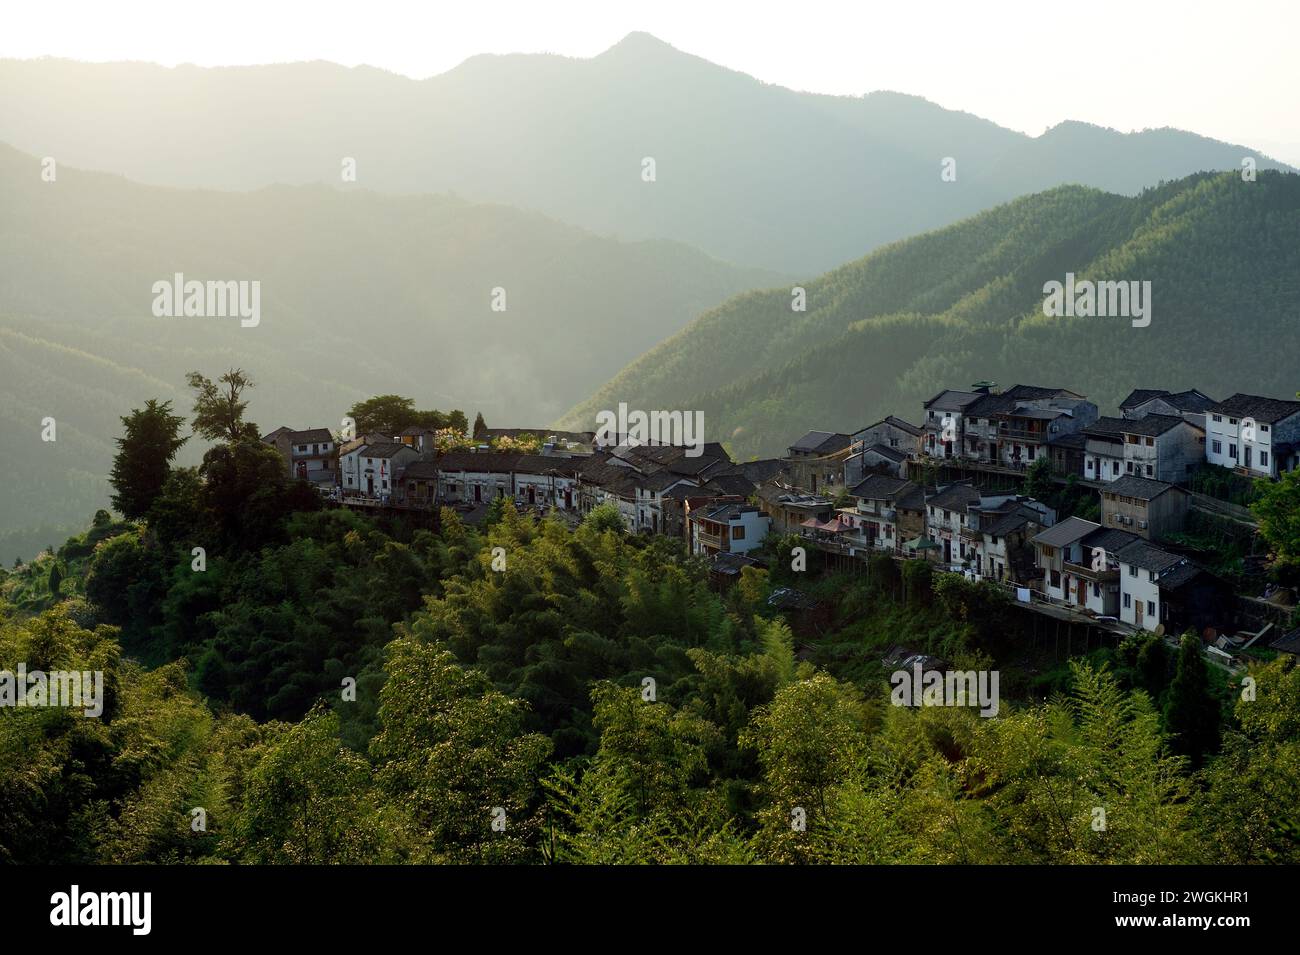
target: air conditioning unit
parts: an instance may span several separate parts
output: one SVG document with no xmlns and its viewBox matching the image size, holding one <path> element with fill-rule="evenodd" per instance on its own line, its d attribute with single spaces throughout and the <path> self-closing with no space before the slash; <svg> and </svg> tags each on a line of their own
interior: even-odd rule
<svg viewBox="0 0 1300 955">
<path fill-rule="evenodd" d="M 1138 527 L 1145 530 L 1148 526 L 1148 522 L 1145 520 L 1138 520 Z"/>
</svg>

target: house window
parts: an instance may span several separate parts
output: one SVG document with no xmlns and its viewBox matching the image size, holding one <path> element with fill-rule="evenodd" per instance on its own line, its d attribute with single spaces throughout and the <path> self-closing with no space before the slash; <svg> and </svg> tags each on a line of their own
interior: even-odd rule
<svg viewBox="0 0 1300 955">
<path fill-rule="evenodd" d="M 1236 460 L 1238 456 L 1237 449 L 1237 445 L 1234 443 L 1229 443 L 1229 457 L 1234 460 Z"/>
<path fill-rule="evenodd" d="M 1127 593 L 1123 593 L 1123 606 L 1127 609 L 1131 607 L 1131 594 Z"/>
<path fill-rule="evenodd" d="M 1264 451 L 1261 451 L 1259 456 L 1261 461 L 1259 462 L 1261 467 L 1268 467 L 1268 452 Z"/>
<path fill-rule="evenodd" d="M 1222 422 L 1222 417 L 1217 414 L 1211 416 L 1214 422 Z"/>
<path fill-rule="evenodd" d="M 1119 462 L 1113 462 L 1113 475 L 1118 477 L 1119 473 Z"/>
<path fill-rule="evenodd" d="M 1093 596 L 1096 598 L 1100 598 L 1101 594 L 1101 588 L 1099 583 L 1093 583 Z"/>
<path fill-rule="evenodd" d="M 1145 470 L 1146 476 L 1151 477 L 1153 473 L 1153 466 L 1149 464 L 1145 466 Z"/>
<path fill-rule="evenodd" d="M 732 540 L 743 540 L 745 537 L 745 527 L 738 525 L 732 527 Z"/>
<path fill-rule="evenodd" d="M 1212 449 L 1214 454 L 1218 455 L 1222 455 L 1222 442 L 1216 438 L 1212 443 Z"/>
<path fill-rule="evenodd" d="M 1136 578 L 1138 575 L 1138 567 L 1135 565 L 1129 565 L 1129 575 Z"/>
<path fill-rule="evenodd" d="M 1146 446 L 1153 447 L 1155 443 L 1153 437 L 1146 437 L 1145 442 Z"/>
<path fill-rule="evenodd" d="M 1053 569 L 1050 573 L 1050 584 L 1052 588 L 1059 588 L 1061 584 L 1060 572 Z"/>
<path fill-rule="evenodd" d="M 1261 424 L 1259 427 L 1259 431 L 1262 433 L 1268 433 L 1270 426 Z"/>
<path fill-rule="evenodd" d="M 1156 606 L 1154 601 L 1147 601 L 1147 614 L 1151 617 L 1155 617 L 1156 613 Z"/>
</svg>

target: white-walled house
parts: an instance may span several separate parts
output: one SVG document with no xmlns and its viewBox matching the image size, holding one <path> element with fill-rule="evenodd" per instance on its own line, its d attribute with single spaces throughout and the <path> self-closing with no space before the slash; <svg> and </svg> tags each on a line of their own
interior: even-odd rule
<svg viewBox="0 0 1300 955">
<path fill-rule="evenodd" d="M 953 390 L 944 390 L 923 404 L 923 413 L 921 447 L 922 453 L 938 458 L 948 458 L 961 456 L 964 443 L 964 412 L 967 406 L 986 396 L 984 392 L 965 392 Z"/>
<path fill-rule="evenodd" d="M 920 491 L 918 487 L 909 481 L 882 474 L 873 474 L 860 481 L 850 492 L 855 499 L 854 507 L 838 509 L 841 517 L 855 529 L 848 536 L 847 543 L 868 550 L 880 550 L 893 553 L 898 551 L 907 534 L 899 521 L 898 501 Z"/>
<path fill-rule="evenodd" d="M 1079 549 L 1082 563 L 1069 565 L 1069 573 L 1073 579 L 1075 602 L 1078 606 L 1081 594 L 1083 608 L 1099 615 L 1118 617 L 1121 597 L 1121 584 L 1118 551 L 1140 539 L 1134 535 L 1119 529 L 1101 527 L 1081 539 Z"/>
<path fill-rule="evenodd" d="M 392 442 L 388 439 L 378 435 L 364 435 L 343 443 L 339 447 L 339 485 L 347 496 L 363 493 L 360 458 L 363 451 L 367 446 L 373 446 Z"/>
<path fill-rule="evenodd" d="M 1238 393 L 1225 400 L 1211 405 L 1207 412 L 1205 460 L 1210 463 L 1233 469 L 1253 477 L 1278 477 L 1280 473 L 1295 468 L 1300 461 L 1300 401 L 1276 399 Z"/>
<path fill-rule="evenodd" d="M 514 463 L 513 478 L 514 499 L 518 505 L 552 507 L 561 510 L 576 510 L 578 502 L 578 474 L 581 463 L 580 458 L 555 455 L 531 454 L 520 454 Z"/>
<path fill-rule="evenodd" d="M 515 452 L 469 451 L 453 451 L 437 459 L 440 483 L 438 496 L 443 502 L 477 504 L 488 503 L 497 498 L 514 498 L 513 473 L 519 454 Z"/>
<path fill-rule="evenodd" d="M 383 498 L 393 494 L 398 478 L 406 465 L 419 459 L 414 449 L 396 442 L 383 442 L 362 447 L 358 454 L 358 469 L 359 493 L 368 497 Z"/>
<path fill-rule="evenodd" d="M 692 510 L 688 518 L 689 535 L 692 554 L 708 556 L 719 553 L 745 553 L 760 546 L 771 526 L 771 519 L 756 506 L 742 501 L 713 502 L 702 508 Z"/>
<path fill-rule="evenodd" d="M 1119 568 L 1120 598 L 1119 619 L 1141 629 L 1153 630 L 1163 619 L 1161 588 L 1159 584 L 1162 575 L 1187 562 L 1186 558 L 1169 553 L 1144 541 L 1137 541 L 1120 549 L 1116 555 Z"/>
<path fill-rule="evenodd" d="M 635 515 L 633 527 L 634 531 L 659 534 L 665 526 L 663 504 L 664 495 L 674 488 L 681 487 L 699 487 L 699 482 L 695 479 L 664 470 L 635 481 Z"/>
<path fill-rule="evenodd" d="M 1180 416 L 1148 414 L 1136 419 L 1104 417 L 1085 428 L 1084 479 L 1105 482 L 1129 475 L 1172 483 L 1184 482 L 1205 458 L 1205 431 Z"/>
<path fill-rule="evenodd" d="M 945 568 L 973 560 L 975 549 L 972 545 L 980 539 L 980 534 L 970 531 L 966 524 L 967 507 L 980 501 L 980 492 L 970 484 L 952 484 L 941 489 L 926 501 L 926 535 L 940 547 L 930 552 Z"/>
</svg>

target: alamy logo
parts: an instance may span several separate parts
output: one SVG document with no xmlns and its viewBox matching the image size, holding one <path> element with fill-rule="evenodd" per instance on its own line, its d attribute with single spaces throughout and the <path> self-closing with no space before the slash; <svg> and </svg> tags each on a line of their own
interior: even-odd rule
<svg viewBox="0 0 1300 955">
<path fill-rule="evenodd" d="M 931 670 L 924 673 L 920 663 L 915 663 L 911 670 L 898 670 L 891 673 L 890 682 L 893 687 L 891 703 L 896 706 L 980 706 L 980 716 L 995 717 L 999 710 L 999 671 L 949 671 Z"/>
<path fill-rule="evenodd" d="M 1151 324 L 1152 302 L 1151 281 L 1100 281 L 1083 280 L 1076 282 L 1074 273 L 1067 272 L 1065 284 L 1052 280 L 1043 285 L 1045 297 L 1042 314 L 1049 317 L 1129 317 L 1133 327 L 1147 327 Z"/>
<path fill-rule="evenodd" d="M 0 670 L 0 708 L 36 708 L 41 707 L 81 709 L 85 717 L 99 717 L 104 711 L 104 679 L 102 671 L 28 671 L 25 663 L 19 663 L 16 671 Z"/>
<path fill-rule="evenodd" d="M 152 290 L 154 297 L 152 309 L 154 317 L 240 317 L 241 328 L 257 327 L 260 323 L 260 280 L 241 280 L 209 281 L 185 280 L 183 273 L 175 273 L 172 280 L 160 280 L 153 283 Z"/>
<path fill-rule="evenodd" d="M 620 402 L 617 411 L 605 410 L 598 412 L 596 417 L 598 425 L 595 442 L 600 447 L 634 447 L 650 445 L 671 445 L 686 446 L 686 457 L 699 457 L 703 452 L 703 412 L 629 410 L 626 402 Z"/>
<path fill-rule="evenodd" d="M 151 930 L 151 892 L 82 892 L 77 884 L 73 884 L 69 892 L 54 893 L 51 897 L 50 924 L 54 926 L 131 926 L 133 934 L 139 936 L 148 935 Z"/>
</svg>

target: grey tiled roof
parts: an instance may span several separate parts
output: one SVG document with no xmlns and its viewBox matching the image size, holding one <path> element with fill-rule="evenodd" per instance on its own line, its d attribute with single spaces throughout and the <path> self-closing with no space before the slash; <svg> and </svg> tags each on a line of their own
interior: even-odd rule
<svg viewBox="0 0 1300 955">
<path fill-rule="evenodd" d="M 1211 405 L 1208 410 L 1213 413 L 1218 413 L 1240 418 L 1249 417 L 1261 422 L 1272 423 L 1300 412 L 1300 401 L 1279 399 L 1237 393 L 1221 402 Z"/>
<path fill-rule="evenodd" d="M 1064 547 L 1077 541 L 1101 527 L 1099 524 L 1076 517 L 1071 517 L 1037 534 L 1033 540 L 1037 543 L 1055 547 Z"/>
<path fill-rule="evenodd" d="M 1101 494 L 1111 494 L 1145 500 L 1151 500 L 1168 491 L 1187 492 L 1173 484 L 1151 479 L 1139 477 L 1135 475 L 1125 475 L 1101 488 Z"/>
</svg>

